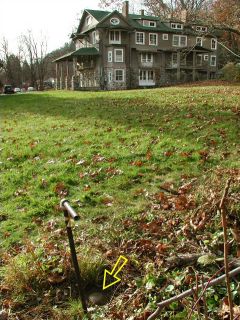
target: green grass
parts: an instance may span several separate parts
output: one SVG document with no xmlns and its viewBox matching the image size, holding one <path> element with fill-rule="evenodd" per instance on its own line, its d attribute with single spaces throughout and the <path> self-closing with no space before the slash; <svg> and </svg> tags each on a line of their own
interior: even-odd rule
<svg viewBox="0 0 240 320">
<path fill-rule="evenodd" d="M 176 189 L 185 181 L 197 177 L 199 186 L 215 169 L 226 169 L 239 167 L 239 143 L 240 139 L 239 116 L 239 86 L 214 87 L 179 87 L 162 89 L 115 92 L 52 92 L 7 96 L 0 96 L 1 128 L 1 196 L 0 203 L 1 251 L 16 250 L 29 239 L 37 241 L 46 230 L 46 224 L 54 218 L 58 227 L 63 227 L 63 219 L 58 207 L 61 197 L 67 197 L 81 215 L 81 220 L 76 228 L 77 236 L 80 240 L 88 243 L 104 253 L 109 249 L 120 248 L 122 241 L 141 238 L 141 234 L 132 229 L 127 230 L 122 228 L 122 222 L 128 219 L 138 219 L 144 211 L 151 221 L 151 211 L 146 193 L 151 194 L 159 192 L 159 186 L 168 183 Z"/>
</svg>

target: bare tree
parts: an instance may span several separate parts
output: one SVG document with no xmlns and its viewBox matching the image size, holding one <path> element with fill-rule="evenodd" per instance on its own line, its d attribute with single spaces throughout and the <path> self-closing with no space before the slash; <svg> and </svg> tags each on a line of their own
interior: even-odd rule
<svg viewBox="0 0 240 320">
<path fill-rule="evenodd" d="M 47 54 L 47 42 L 46 38 L 42 37 L 41 37 L 39 41 L 36 40 L 30 30 L 26 35 L 22 35 L 22 42 L 24 45 L 27 54 L 27 60 L 29 64 L 30 69 L 31 81 L 31 85 L 34 86 L 38 85 L 37 86 L 39 90 L 43 90 L 44 84 L 44 78 L 46 73 L 47 67 L 47 59 L 45 59 Z"/>
<path fill-rule="evenodd" d="M 165 18 L 173 17 L 181 19 L 183 11 L 187 16 L 189 21 L 194 20 L 202 10 L 206 9 L 214 0 L 143 0 L 138 2 L 138 6 L 144 6 L 149 14 L 153 14 L 160 17 Z M 99 0 L 102 7 L 114 9 L 120 9 L 122 2 L 121 0 Z M 134 5 L 135 3 L 137 1 L 134 1 Z"/>
</svg>

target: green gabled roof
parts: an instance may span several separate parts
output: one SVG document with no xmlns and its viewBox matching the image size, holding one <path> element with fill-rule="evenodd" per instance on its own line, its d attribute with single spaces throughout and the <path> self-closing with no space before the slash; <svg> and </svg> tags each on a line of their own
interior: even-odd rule
<svg viewBox="0 0 240 320">
<path fill-rule="evenodd" d="M 158 21 L 160 20 L 159 17 L 146 15 L 130 14 L 129 13 L 129 18 L 132 19 L 137 20 L 141 19 L 140 20 L 142 19 L 147 20 Z"/>
<path fill-rule="evenodd" d="M 77 50 L 70 53 L 64 55 L 54 60 L 53 62 L 70 61 L 71 61 L 73 57 L 80 56 L 94 56 L 99 55 L 99 51 L 94 47 L 87 47 L 85 48 L 81 48 Z"/>
<path fill-rule="evenodd" d="M 168 32 L 172 32 L 174 31 L 162 23 L 161 22 L 157 22 L 156 27 L 146 26 L 143 25 L 137 22 L 138 21 L 131 20 L 130 23 L 132 26 L 133 27 L 138 30 L 143 30 L 156 32 L 157 31 Z"/>
<path fill-rule="evenodd" d="M 173 29 L 168 26 L 162 21 L 161 21 L 159 17 L 147 15 L 129 14 L 128 17 L 124 17 L 132 28 L 139 30 L 157 32 L 182 33 L 182 32 L 186 33 L 186 30 L 189 34 L 194 31 L 189 29 L 185 28 L 184 27 L 184 32 L 183 30 L 179 30 Z M 91 15 L 100 23 L 109 16 L 115 12 L 119 13 L 121 16 L 121 13 L 117 11 L 111 11 L 113 12 L 108 11 L 98 10 L 85 9 L 85 13 L 86 12 Z M 139 20 L 146 20 L 155 21 L 156 23 L 156 27 L 145 26 L 140 23 L 139 24 Z M 95 27 L 99 25 L 97 23 L 96 25 L 86 30 L 85 33 L 86 33 L 95 28 Z M 111 26 L 111 28 L 119 28 L 116 26 Z"/>
<path fill-rule="evenodd" d="M 105 17 L 112 12 L 107 11 L 97 10 L 85 9 L 85 11 L 86 11 L 90 14 L 98 21 L 102 20 Z"/>
</svg>

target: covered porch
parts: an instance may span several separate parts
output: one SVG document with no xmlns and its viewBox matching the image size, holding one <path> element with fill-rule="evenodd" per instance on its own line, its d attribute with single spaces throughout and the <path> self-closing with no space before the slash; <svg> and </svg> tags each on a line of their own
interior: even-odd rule
<svg viewBox="0 0 240 320">
<path fill-rule="evenodd" d="M 193 47 L 177 48 L 175 52 L 166 52 L 166 70 L 170 71 L 175 69 L 176 75 L 176 80 L 181 82 L 181 74 L 185 73 L 190 81 L 194 81 L 199 80 L 199 75 L 204 78 L 209 79 L 211 70 L 210 61 L 210 53 L 212 53 L 212 50 L 205 48 L 201 46 L 196 45 Z"/>
<path fill-rule="evenodd" d="M 69 90 L 79 90 L 96 89 L 100 87 L 100 73 L 97 67 L 98 64 L 99 52 L 95 47 L 84 47 L 72 52 L 62 56 L 53 61 L 56 63 L 56 69 L 55 86 L 56 90 L 60 90 L 64 89 Z"/>
</svg>

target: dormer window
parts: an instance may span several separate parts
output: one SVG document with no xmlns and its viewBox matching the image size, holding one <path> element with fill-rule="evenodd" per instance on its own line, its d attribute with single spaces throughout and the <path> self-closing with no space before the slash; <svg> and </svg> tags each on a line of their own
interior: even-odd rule
<svg viewBox="0 0 240 320">
<path fill-rule="evenodd" d="M 196 26 L 196 31 L 201 32 L 207 32 L 207 27 L 203 26 Z"/>
<path fill-rule="evenodd" d="M 154 21 L 143 20 L 143 25 L 149 27 L 156 27 L 156 22 Z"/>
<path fill-rule="evenodd" d="M 171 23 L 171 28 L 174 29 L 182 30 L 183 28 L 183 24 L 177 23 Z"/>
<path fill-rule="evenodd" d="M 86 19 L 86 24 L 89 25 L 92 23 L 92 16 L 88 16 Z"/>
<path fill-rule="evenodd" d="M 152 27 L 156 27 L 156 22 L 154 21 L 149 21 L 149 26 Z"/>
</svg>

